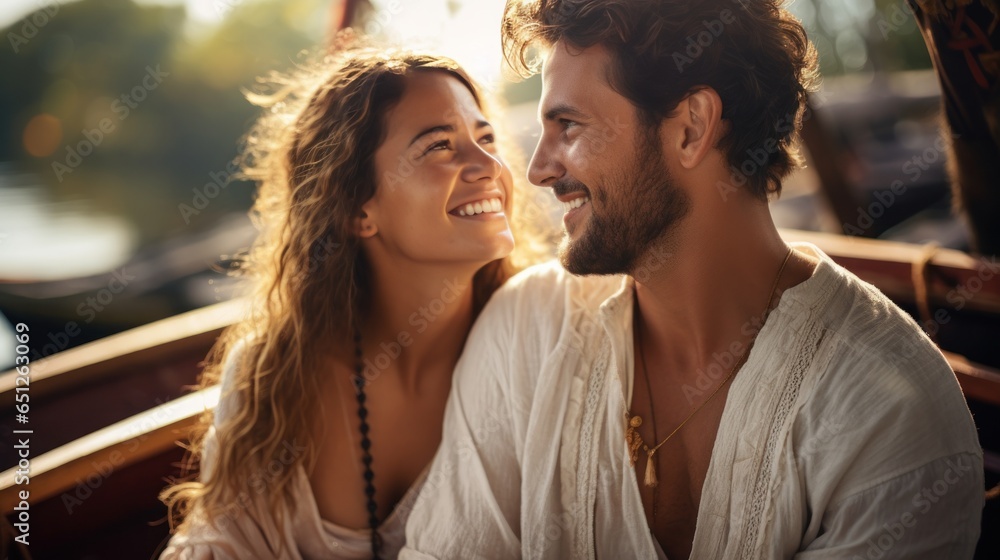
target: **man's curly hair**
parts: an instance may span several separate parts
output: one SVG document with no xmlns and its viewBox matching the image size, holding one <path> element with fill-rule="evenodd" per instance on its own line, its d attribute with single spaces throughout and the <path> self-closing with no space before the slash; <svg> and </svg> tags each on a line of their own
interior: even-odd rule
<svg viewBox="0 0 1000 560">
<path fill-rule="evenodd" d="M 793 140 L 801 125 L 807 95 L 817 79 L 816 52 L 799 21 L 782 7 L 782 0 L 507 0 L 502 26 L 503 53 L 509 65 L 523 77 L 539 71 L 538 46 L 545 50 L 560 42 L 581 49 L 601 44 L 613 57 L 607 80 L 614 89 L 631 101 L 644 125 L 655 126 L 667 118 L 688 94 L 704 86 L 714 89 L 721 98 L 728 128 L 718 147 L 725 152 L 734 184 L 744 185 L 758 198 L 766 201 L 770 193 L 780 194 L 781 181 L 800 161 Z"/>
</svg>

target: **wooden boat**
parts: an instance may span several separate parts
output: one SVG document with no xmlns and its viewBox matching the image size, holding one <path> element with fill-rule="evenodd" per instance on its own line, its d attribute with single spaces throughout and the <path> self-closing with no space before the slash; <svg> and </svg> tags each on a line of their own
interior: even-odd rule
<svg viewBox="0 0 1000 560">
<path fill-rule="evenodd" d="M 27 557 L 15 541 L 20 490 L 29 489 L 30 556 L 35 559 L 108 558 L 147 558 L 156 555 L 168 537 L 165 508 L 157 500 L 158 493 L 178 472 L 184 450 L 178 446 L 203 410 L 214 406 L 218 398 L 217 387 L 184 395 L 184 388 L 193 385 L 202 359 L 222 329 L 241 315 L 244 303 L 234 300 L 147 325 L 58 354 L 34 364 L 31 386 L 30 487 L 16 484 L 15 456 L 4 457 L 0 479 L 0 507 L 5 517 L 2 542 L 3 558 Z M 991 486 L 1000 481 L 1000 432 L 996 429 L 1000 406 L 1000 344 L 964 344 L 970 336 L 1000 341 L 1000 274 L 981 281 L 982 286 L 960 311 L 951 307 L 947 295 L 987 270 L 981 262 L 961 252 L 939 249 L 922 269 L 929 281 L 914 283 L 914 270 L 927 253 L 923 246 L 787 230 L 781 232 L 787 240 L 812 242 L 866 281 L 871 282 L 904 308 L 914 310 L 925 297 L 933 313 L 944 309 L 950 316 L 938 334 L 947 357 L 957 375 L 978 424 L 986 456 L 986 477 Z M 993 503 L 986 508 L 980 558 L 995 558 L 1000 536 L 992 529 L 1000 519 L 1000 509 Z M 13 416 L 14 371 L 0 375 L 4 418 Z M 955 349 L 968 346 L 975 357 Z"/>
<path fill-rule="evenodd" d="M 3 515 L 0 549 L 3 558 L 154 558 L 168 539 L 165 509 L 157 499 L 158 492 L 179 473 L 183 441 L 199 415 L 218 401 L 218 387 L 187 394 L 196 379 L 200 363 L 223 328 L 240 317 L 244 303 L 232 300 L 146 325 L 41 360 L 32 365 L 30 428 L 30 485 L 20 484 L 16 455 L 10 452 L 0 459 L 0 511 Z M 880 289 L 930 331 L 954 370 L 977 423 L 984 451 L 987 487 L 1000 484 L 1000 275 L 995 260 L 978 259 L 959 251 L 845 236 L 782 230 L 785 240 L 813 242 L 840 264 Z M 844 224 L 850 222 L 857 205 L 835 163 L 832 159 L 816 161 L 826 199 Z M 987 503 L 977 559 L 1000 558 L 1000 506 L 994 501 Z M 17 372 L 0 373 L 0 414 L 13 419 Z M 802 132 L 813 153 L 832 153 L 817 118 Z M 333 28 L 349 26 L 360 1 L 333 2 Z M 18 544 L 23 519 L 27 519 L 30 548 Z M 6 448 L 16 451 L 18 433 Z M 30 491 L 29 499 L 23 500 L 19 492 Z"/>
</svg>

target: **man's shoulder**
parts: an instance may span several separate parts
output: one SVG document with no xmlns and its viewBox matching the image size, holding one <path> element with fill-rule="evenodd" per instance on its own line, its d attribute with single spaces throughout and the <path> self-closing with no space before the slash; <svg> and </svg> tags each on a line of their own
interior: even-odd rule
<svg viewBox="0 0 1000 560">
<path fill-rule="evenodd" d="M 825 418 L 840 418 L 845 425 L 867 424 L 875 434 L 894 434 L 888 438 L 903 446 L 907 440 L 915 448 L 921 445 L 928 456 L 938 456 L 948 453 L 973 449 L 976 444 L 974 425 L 954 373 L 941 352 L 910 316 L 874 287 L 845 270 L 831 270 L 839 277 L 816 316 L 823 330 L 823 341 L 815 353 L 822 366 L 813 370 L 818 377 L 812 385 L 811 405 L 805 407 Z"/>
<path fill-rule="evenodd" d="M 915 367 L 931 366 L 935 369 L 951 372 L 940 351 L 914 319 L 874 286 L 841 267 L 833 271 L 840 276 L 836 292 L 829 298 L 821 318 L 825 325 L 840 342 L 850 347 L 854 351 L 841 354 L 842 358 L 880 364 L 905 373 Z"/>
<path fill-rule="evenodd" d="M 490 302 L 491 307 L 527 307 L 552 310 L 570 307 L 587 307 L 595 310 L 621 288 L 624 276 L 619 275 L 597 276 L 580 276 L 570 273 L 556 259 L 527 268 L 513 277 L 495 293 Z"/>
</svg>

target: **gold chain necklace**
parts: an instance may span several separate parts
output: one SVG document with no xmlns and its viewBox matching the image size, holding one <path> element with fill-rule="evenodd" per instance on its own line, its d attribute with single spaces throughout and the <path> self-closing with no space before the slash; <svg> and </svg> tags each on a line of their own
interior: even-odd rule
<svg viewBox="0 0 1000 560">
<path fill-rule="evenodd" d="M 644 479 L 644 484 L 648 487 L 656 487 L 658 482 L 655 459 L 657 451 L 668 441 L 696 414 L 715 397 L 718 393 L 734 376 L 752 347 L 758 333 L 758 329 L 747 348 L 734 365 L 730 373 L 707 399 L 690 414 L 665 438 L 652 448 L 645 444 L 637 430 L 642 424 L 642 418 L 638 416 L 631 416 L 628 410 L 625 411 L 626 427 L 625 437 L 629 452 L 631 466 L 634 468 L 640 447 L 647 455 L 647 461 Z M 779 270 L 771 290 L 768 302 L 762 315 L 765 322 L 769 313 L 778 284 L 787 263 L 793 251 L 789 249 Z M 645 368 L 645 359 L 639 338 L 640 356 L 648 383 L 648 372 Z M 651 401 L 651 414 L 653 409 Z"/>
</svg>

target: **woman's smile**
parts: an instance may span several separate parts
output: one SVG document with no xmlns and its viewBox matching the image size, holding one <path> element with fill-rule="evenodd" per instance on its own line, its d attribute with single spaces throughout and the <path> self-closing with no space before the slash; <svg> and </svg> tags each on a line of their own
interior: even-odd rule
<svg viewBox="0 0 1000 560">
<path fill-rule="evenodd" d="M 487 198 L 462 204 L 448 212 L 453 216 L 469 219 L 486 220 L 505 216 L 501 199 L 497 197 Z"/>
</svg>

